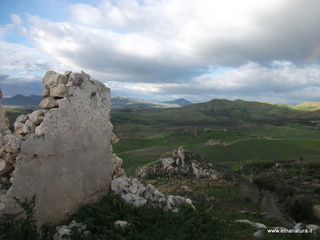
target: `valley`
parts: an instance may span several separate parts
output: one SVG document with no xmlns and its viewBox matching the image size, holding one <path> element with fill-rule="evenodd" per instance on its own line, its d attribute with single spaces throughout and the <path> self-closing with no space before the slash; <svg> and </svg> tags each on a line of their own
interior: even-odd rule
<svg viewBox="0 0 320 240">
<path fill-rule="evenodd" d="M 214 186 L 171 178 L 158 178 L 154 180 L 146 180 L 146 184 L 151 183 L 166 195 L 175 194 L 188 197 L 194 200 L 202 196 L 214 198 L 211 211 L 222 218 L 235 219 L 243 218 L 250 219 L 270 225 L 291 225 L 296 222 L 320 223 L 319 207 L 320 165 L 320 133 L 317 122 L 317 118 L 309 118 L 311 111 L 267 104 L 241 101 L 215 100 L 207 103 L 195 104 L 177 109 L 112 109 L 112 119 L 115 134 L 120 138 L 119 142 L 113 146 L 114 151 L 123 161 L 123 166 L 128 176 L 134 177 L 137 168 L 158 160 L 162 155 L 182 146 L 187 150 L 205 156 L 212 164 L 219 164 L 233 170 L 241 175 L 243 179 L 241 184 L 232 185 L 226 184 Z M 181 189 L 183 185 L 188 186 L 187 191 Z M 267 218 L 262 214 L 268 214 Z"/>
<path fill-rule="evenodd" d="M 311 122 L 317 118 L 306 118 L 300 117 L 310 113 L 305 110 L 297 110 L 286 107 L 254 102 L 219 100 L 213 100 L 207 103 L 195 104 L 180 108 L 162 109 L 113 109 L 111 114 L 115 133 L 122 140 L 114 146 L 114 150 L 121 157 L 128 160 L 124 162 L 128 174 L 133 175 L 137 165 L 157 160 L 162 153 L 181 146 L 187 149 L 204 155 L 214 162 L 228 165 L 235 170 L 239 167 L 240 162 L 247 163 L 265 161 L 297 160 L 302 157 L 306 160 L 320 159 L 320 146 L 318 124 Z"/>
<path fill-rule="evenodd" d="M 211 219 L 223 219 L 228 223 L 220 226 L 230 228 L 228 234 L 234 237 L 239 233 L 244 234 L 244 239 L 254 233 L 249 228 L 233 223 L 239 219 L 246 219 L 264 224 L 269 227 L 280 226 L 292 227 L 299 222 L 320 224 L 320 202 L 319 198 L 320 174 L 320 136 L 317 111 L 317 104 L 300 107 L 278 106 L 274 104 L 254 102 L 221 100 L 216 99 L 206 103 L 194 104 L 177 108 L 133 108 L 127 107 L 111 110 L 111 121 L 114 126 L 114 132 L 121 141 L 113 145 L 113 152 L 123 160 L 122 166 L 129 177 L 136 177 L 136 169 L 147 164 L 151 164 L 180 146 L 196 155 L 203 156 L 212 164 L 216 164 L 240 176 L 236 183 L 226 180 L 215 182 L 199 179 L 157 176 L 153 178 L 141 180 L 143 184 L 152 184 L 167 196 L 172 195 L 178 195 L 192 199 L 196 207 L 201 214 L 215 216 Z M 14 119 L 18 114 L 28 114 L 32 110 L 12 108 L 7 111 L 10 119 Z M 92 217 L 83 210 L 76 214 L 74 218 L 86 223 Z M 161 217 L 161 213 L 148 210 L 149 214 L 140 217 L 145 221 L 146 216 L 154 214 Z M 299 239 L 299 236 L 281 235 L 285 239 Z M 264 239 L 275 239 L 271 234 Z M 135 216 L 141 214 L 132 210 Z M 189 217 L 193 214 L 188 210 Z M 88 206 L 89 209 L 96 206 Z M 111 232 L 117 236 L 117 232 Z"/>
</svg>

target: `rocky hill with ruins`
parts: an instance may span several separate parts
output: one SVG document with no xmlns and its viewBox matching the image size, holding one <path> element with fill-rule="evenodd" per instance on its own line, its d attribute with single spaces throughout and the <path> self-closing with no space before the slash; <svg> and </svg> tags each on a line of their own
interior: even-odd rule
<svg viewBox="0 0 320 240">
<path fill-rule="evenodd" d="M 156 161 L 152 162 L 140 167 L 136 171 L 136 175 L 138 179 L 147 184 L 150 183 L 154 184 L 160 191 L 166 194 L 177 194 L 183 196 L 194 198 L 203 190 L 212 187 L 228 187 L 236 185 L 243 181 L 239 175 L 230 169 L 222 165 L 217 164 L 210 161 L 204 156 L 184 149 L 182 146 L 170 152 L 165 153 Z"/>
</svg>

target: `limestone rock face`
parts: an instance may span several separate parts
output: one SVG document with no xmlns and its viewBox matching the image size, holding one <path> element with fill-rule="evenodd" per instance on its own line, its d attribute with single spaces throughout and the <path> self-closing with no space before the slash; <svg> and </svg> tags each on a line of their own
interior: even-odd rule
<svg viewBox="0 0 320 240">
<path fill-rule="evenodd" d="M 49 222 L 58 223 L 64 220 L 71 214 L 75 212 L 83 205 L 97 201 L 109 192 L 112 178 L 114 171 L 114 166 L 120 171 L 121 161 L 112 155 L 111 139 L 113 127 L 110 121 L 110 90 L 103 84 L 94 80 L 90 80 L 90 76 L 84 72 L 61 74 L 49 70 L 45 75 L 43 81 L 45 89 L 43 96 L 47 97 L 39 104 L 43 109 L 19 117 L 14 125 L 16 132 L 12 135 L 8 135 L 2 140 L 0 162 L 3 166 L 4 172 L 0 177 L 9 177 L 12 184 L 5 196 L 0 196 L 1 206 L 5 205 L 4 212 L 16 212 L 20 210 L 16 203 L 11 199 L 15 197 L 22 200 L 30 199 L 36 194 L 35 217 L 39 225 Z"/>
</svg>

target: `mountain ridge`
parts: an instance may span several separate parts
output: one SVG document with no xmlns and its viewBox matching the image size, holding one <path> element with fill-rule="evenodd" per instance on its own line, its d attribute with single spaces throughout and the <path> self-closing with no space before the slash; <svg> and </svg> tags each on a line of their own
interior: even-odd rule
<svg viewBox="0 0 320 240">
<path fill-rule="evenodd" d="M 193 104 L 195 104 L 183 98 L 178 98 L 180 99 L 176 99 L 172 101 L 163 101 L 163 103 L 176 104 L 180 106 L 185 106 Z"/>
<path fill-rule="evenodd" d="M 226 118 L 228 117 L 235 118 L 243 117 L 250 118 L 258 118 L 261 114 L 265 116 L 277 118 L 290 115 L 297 118 L 306 118 L 319 116 L 320 102 L 307 102 L 295 105 L 280 104 L 267 102 L 249 101 L 239 99 L 235 100 L 219 99 L 213 99 L 207 102 L 198 103 L 194 103 L 182 98 L 171 101 L 157 102 L 159 101 L 152 101 L 141 99 L 120 97 L 114 96 L 111 100 L 112 109 L 130 108 L 135 109 L 168 109 L 172 108 L 176 111 L 186 112 L 184 111 L 198 112 L 202 117 L 206 116 L 210 118 L 220 115 Z M 9 106 L 31 107 L 35 108 L 39 107 L 39 104 L 43 98 L 40 96 L 35 95 L 25 96 L 19 94 L 9 98 L 2 98 L 2 104 Z M 199 118 L 199 116 L 195 116 L 195 118 Z M 312 112 L 316 112 L 313 115 Z M 191 116 L 187 116 L 188 119 Z"/>
<path fill-rule="evenodd" d="M 30 107 L 38 107 L 39 105 L 39 104 L 43 98 L 43 97 L 35 95 L 26 96 L 19 94 L 9 98 L 2 98 L 2 104 L 5 105 L 15 106 Z"/>
</svg>

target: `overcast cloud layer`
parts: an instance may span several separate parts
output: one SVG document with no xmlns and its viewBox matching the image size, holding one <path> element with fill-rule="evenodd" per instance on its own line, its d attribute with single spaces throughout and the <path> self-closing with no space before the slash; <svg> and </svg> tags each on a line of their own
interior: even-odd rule
<svg viewBox="0 0 320 240">
<path fill-rule="evenodd" d="M 102 0 L 93 5 L 72 0 L 54 5 L 49 12 L 29 13 L 10 11 L 10 21 L 0 26 L 0 85 L 6 95 L 23 94 L 39 94 L 41 77 L 47 69 L 51 69 L 63 72 L 70 69 L 78 72 L 82 70 L 111 87 L 112 95 L 159 100 L 167 100 L 183 97 L 191 101 L 199 102 L 217 98 L 253 100 L 295 104 L 307 101 L 320 101 L 320 64 L 319 60 L 320 48 L 320 1 L 314 0 L 215 0 Z M 30 4 L 40 1 L 29 0 Z"/>
</svg>

